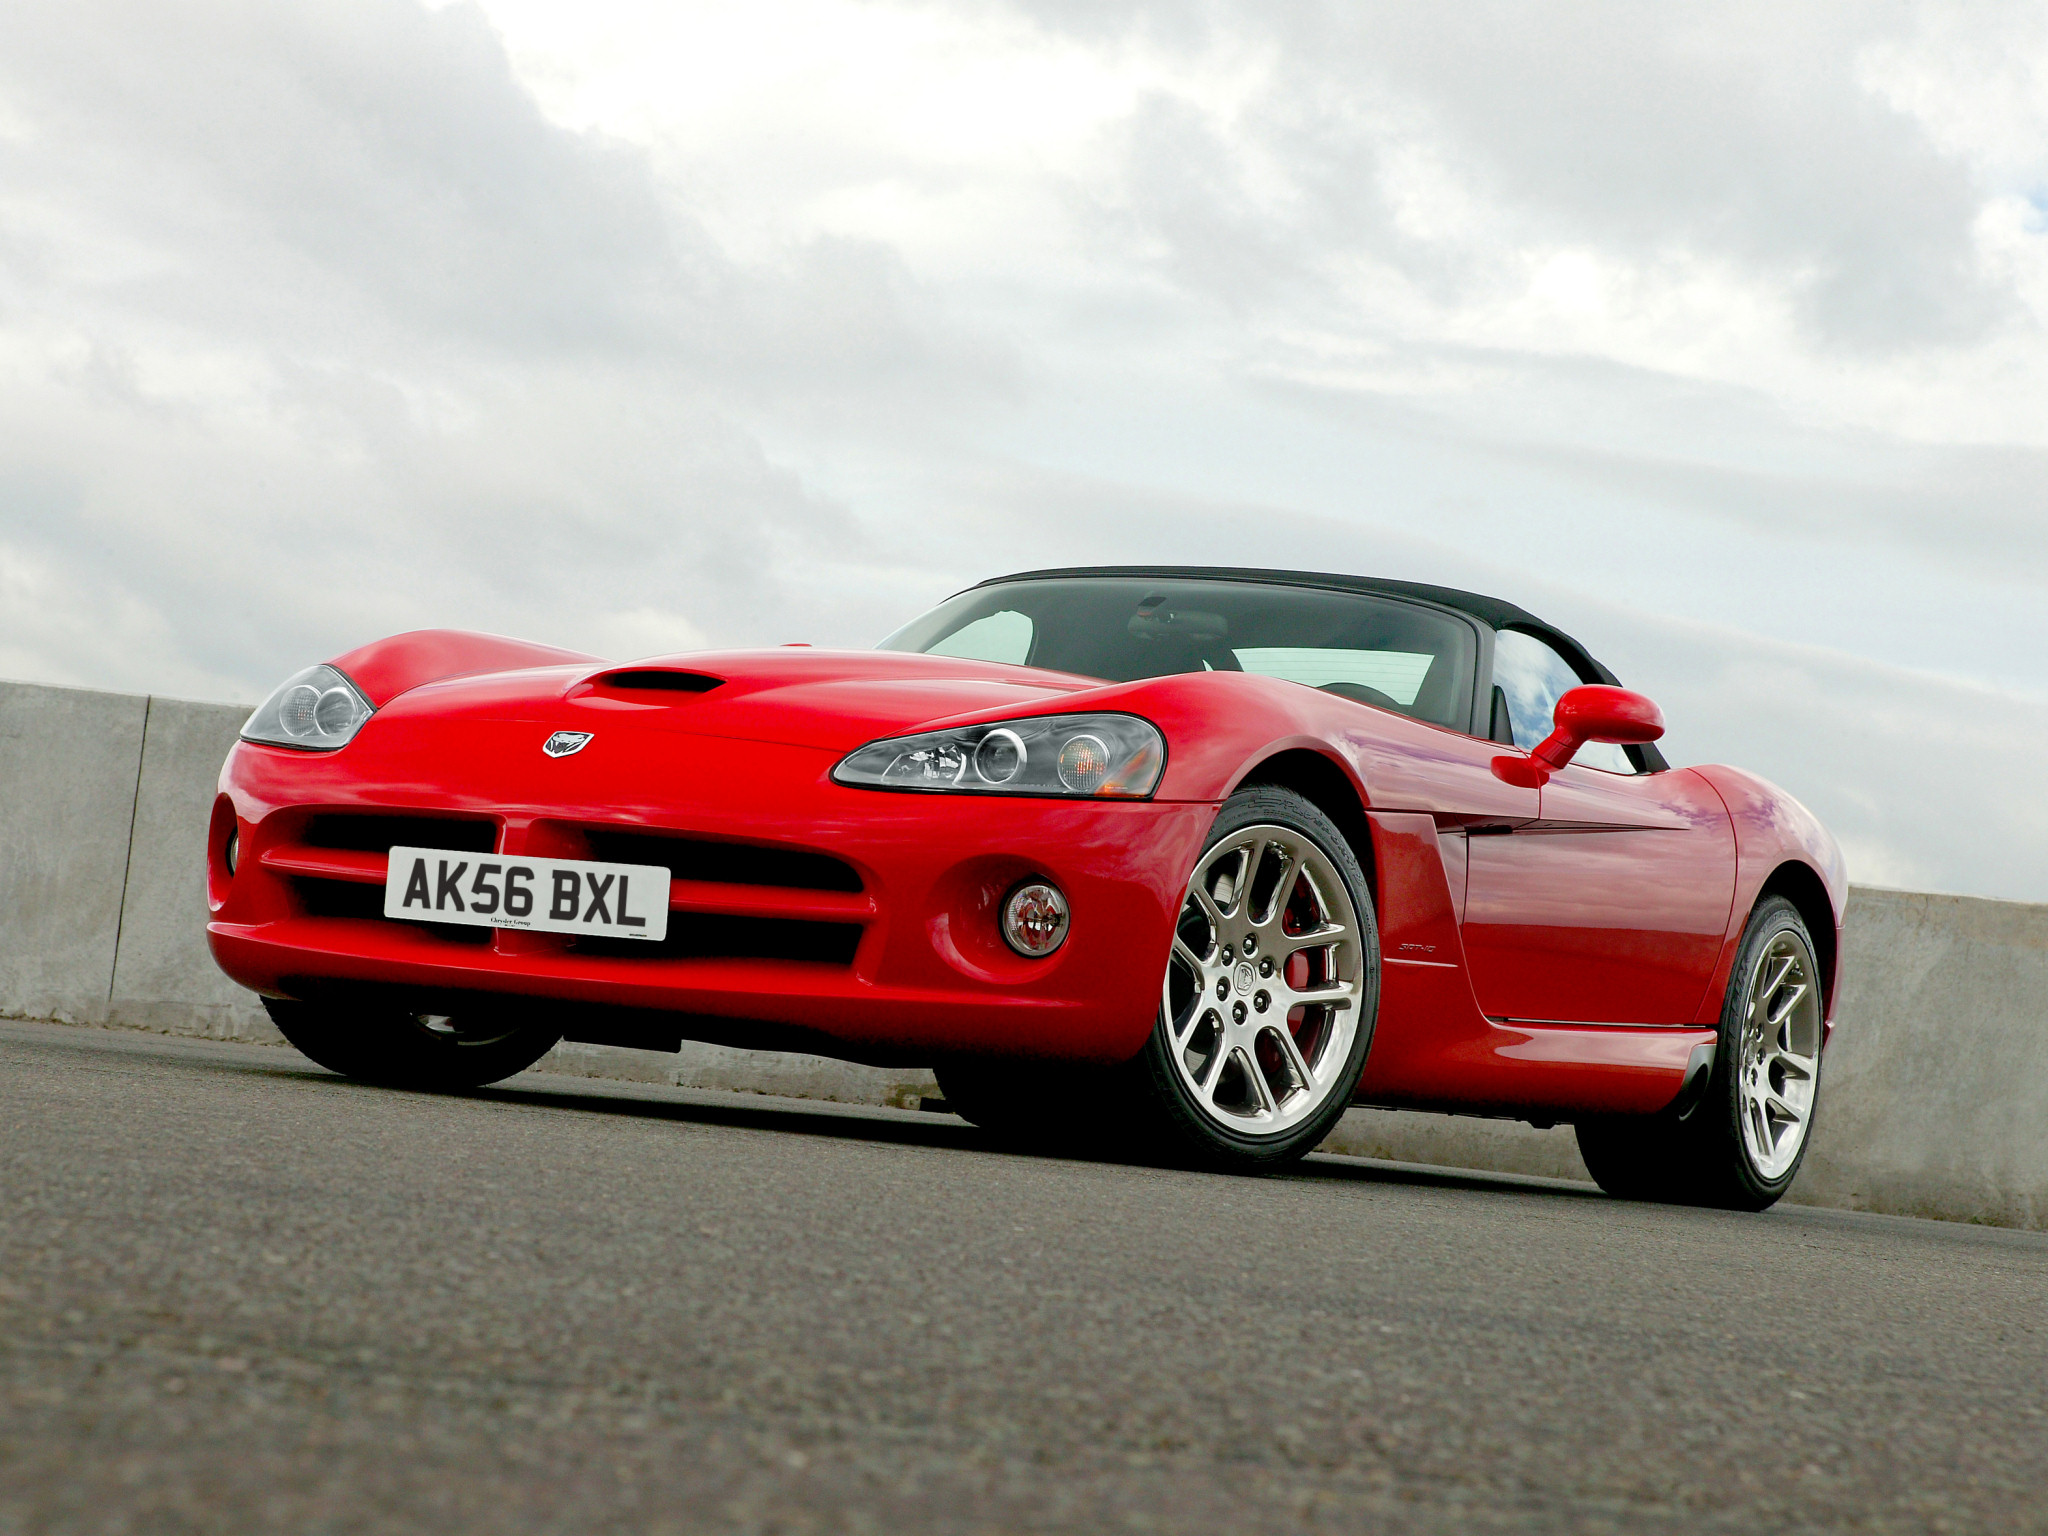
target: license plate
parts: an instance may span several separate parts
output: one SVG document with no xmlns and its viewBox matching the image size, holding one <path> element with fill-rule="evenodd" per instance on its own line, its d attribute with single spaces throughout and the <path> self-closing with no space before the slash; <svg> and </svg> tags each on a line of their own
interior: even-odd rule
<svg viewBox="0 0 2048 1536">
<path fill-rule="evenodd" d="M 434 849 L 392 847 L 384 895 L 384 914 L 387 918 L 651 941 L 663 940 L 667 929 L 670 874 L 668 868 L 575 860 L 466 854 Z"/>
</svg>

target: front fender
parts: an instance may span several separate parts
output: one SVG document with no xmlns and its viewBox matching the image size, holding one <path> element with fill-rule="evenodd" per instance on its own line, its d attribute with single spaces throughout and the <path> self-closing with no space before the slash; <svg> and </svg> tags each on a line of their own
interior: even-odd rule
<svg viewBox="0 0 2048 1536">
<path fill-rule="evenodd" d="M 604 658 L 518 639 L 470 631 L 431 629 L 404 633 L 367 644 L 333 659 L 330 664 L 350 678 L 374 706 L 381 707 L 400 694 L 429 682 L 470 675 L 567 664 L 599 664 Z"/>
</svg>

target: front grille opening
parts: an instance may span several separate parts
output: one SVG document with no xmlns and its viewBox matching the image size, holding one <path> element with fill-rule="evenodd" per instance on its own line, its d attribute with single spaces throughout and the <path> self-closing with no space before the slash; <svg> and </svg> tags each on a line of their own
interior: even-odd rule
<svg viewBox="0 0 2048 1536">
<path fill-rule="evenodd" d="M 301 837 L 307 846 L 341 850 L 385 853 L 395 845 L 487 854 L 495 849 L 497 830 L 493 821 L 425 816 L 340 813 L 324 813 L 310 818 Z"/>
<path fill-rule="evenodd" d="M 666 866 L 675 879 L 794 889 L 856 893 L 864 889 L 859 875 L 851 865 L 831 856 L 792 849 L 588 828 L 589 858 L 602 862 Z"/>
<path fill-rule="evenodd" d="M 383 909 L 384 889 L 382 885 L 300 876 L 292 878 L 291 885 L 299 907 L 307 916 L 387 922 Z M 420 928 L 450 942 L 486 947 L 492 939 L 492 929 L 477 926 L 434 923 L 409 923 L 404 926 Z"/>
<path fill-rule="evenodd" d="M 723 685 L 724 679 L 706 674 L 668 669 L 628 669 L 603 675 L 595 681 L 609 689 L 675 692 L 697 694 L 705 693 Z"/>
<path fill-rule="evenodd" d="M 671 912 L 667 937 L 657 942 L 588 937 L 574 938 L 571 947 L 580 954 L 636 959 L 722 958 L 803 961 L 841 966 L 851 965 L 862 934 L 861 925 L 807 920 L 750 918 L 724 915 Z"/>
</svg>

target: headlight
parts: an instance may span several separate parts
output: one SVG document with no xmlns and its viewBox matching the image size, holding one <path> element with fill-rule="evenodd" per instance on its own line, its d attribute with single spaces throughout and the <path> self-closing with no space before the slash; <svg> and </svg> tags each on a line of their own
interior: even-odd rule
<svg viewBox="0 0 2048 1536">
<path fill-rule="evenodd" d="M 273 745 L 310 750 L 333 750 L 346 744 L 374 710 L 350 680 L 335 668 L 322 664 L 295 674 L 253 713 L 241 731 L 242 739 Z"/>
<path fill-rule="evenodd" d="M 958 729 L 885 739 L 857 749 L 834 768 L 832 778 L 842 785 L 888 789 L 1139 799 L 1155 790 L 1165 763 L 1165 743 L 1158 729 L 1141 718 L 1119 714 L 1072 714 L 1003 721 Z"/>
</svg>

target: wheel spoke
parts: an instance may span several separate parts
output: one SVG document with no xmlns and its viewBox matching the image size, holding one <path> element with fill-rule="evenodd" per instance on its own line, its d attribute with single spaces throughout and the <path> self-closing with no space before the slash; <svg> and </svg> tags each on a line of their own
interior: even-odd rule
<svg viewBox="0 0 2048 1536">
<path fill-rule="evenodd" d="M 1305 933 L 1287 935 L 1288 942 L 1295 949 L 1326 947 L 1332 943 L 1349 935 L 1350 930 L 1343 924 L 1328 921 Z"/>
<path fill-rule="evenodd" d="M 1286 999 L 1292 1003 L 1333 1007 L 1348 1007 L 1352 1001 L 1352 985 L 1341 981 L 1297 990 L 1287 989 Z"/>
<path fill-rule="evenodd" d="M 1225 916 L 1206 887 L 1210 871 L 1206 871 L 1191 885 L 1189 894 L 1211 926 L 1219 942 Z"/>
<path fill-rule="evenodd" d="M 1298 865 L 1293 851 L 1280 844 L 1268 844 L 1281 858 L 1281 868 L 1264 916 L 1254 918 L 1255 926 L 1263 928 L 1271 925 L 1282 918 L 1298 876 Z"/>
<path fill-rule="evenodd" d="M 1197 954 L 1176 931 L 1173 941 L 1173 955 L 1194 971 L 1198 985 L 1205 979 L 1206 957 Z"/>
<path fill-rule="evenodd" d="M 1751 1095 L 1746 1105 L 1749 1121 L 1760 1152 L 1767 1158 L 1775 1153 L 1776 1138 L 1770 1126 L 1769 1119 L 1760 1098 Z"/>
<path fill-rule="evenodd" d="M 1237 1057 L 1238 1051 L 1220 1041 L 1203 1084 L 1204 1096 L 1211 1105 L 1222 1108 L 1217 1101 L 1217 1094 L 1231 1064 Z"/>
<path fill-rule="evenodd" d="M 1805 1118 L 1804 1111 L 1793 1104 L 1780 1093 L 1774 1090 L 1766 1090 L 1760 1097 L 1767 1114 L 1774 1111 L 1784 1121 L 1796 1124 Z"/>
<path fill-rule="evenodd" d="M 1774 1039 L 1809 990 L 1806 983 L 1801 982 L 1790 989 L 1782 1004 L 1769 1012 L 1766 1021 L 1766 1028 L 1772 1032 Z"/>
<path fill-rule="evenodd" d="M 1277 1106 L 1276 1097 L 1252 1053 L 1240 1046 L 1232 1048 L 1232 1058 L 1238 1062 L 1242 1074 L 1248 1082 L 1256 1101 L 1255 1110 L 1260 1113 L 1271 1113 Z"/>
<path fill-rule="evenodd" d="M 1776 967 L 1767 981 L 1758 990 L 1760 996 L 1767 998 L 1776 992 L 1797 964 L 1796 956 L 1782 955 L 1777 958 Z"/>
<path fill-rule="evenodd" d="M 1357 986 L 1357 982 L 1337 977 L 1318 983 L 1313 983 L 1297 988 L 1286 981 L 1287 966 L 1284 961 L 1277 968 L 1270 984 L 1285 1004 L 1290 1006 L 1294 1003 L 1343 1005 L 1351 999 Z M 1327 946 L 1302 946 L 1311 949 Z"/>
<path fill-rule="evenodd" d="M 1291 1032 L 1283 1023 L 1265 1031 L 1278 1042 L 1283 1057 L 1299 1087 L 1304 1090 L 1312 1090 L 1316 1085 L 1316 1080 Z"/>
<path fill-rule="evenodd" d="M 1236 846 L 1227 862 L 1235 866 L 1231 879 L 1231 900 L 1221 909 L 1232 916 L 1240 916 L 1245 912 L 1251 883 L 1254 877 L 1258 850 L 1262 845 L 1255 839 Z"/>
<path fill-rule="evenodd" d="M 1814 1063 L 1811 1058 L 1800 1056 L 1781 1049 L 1772 1058 L 1776 1065 L 1789 1077 L 1795 1077 L 1810 1084 L 1815 1078 Z"/>
</svg>

